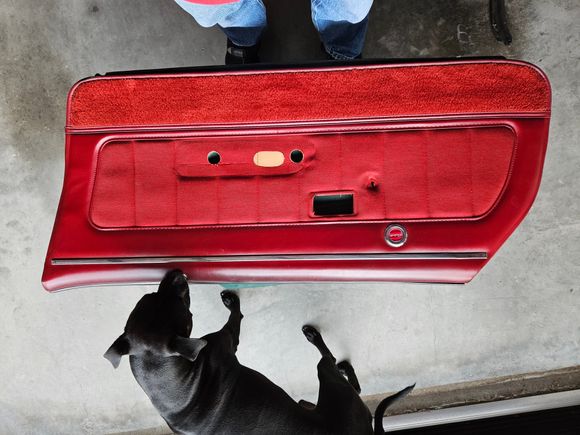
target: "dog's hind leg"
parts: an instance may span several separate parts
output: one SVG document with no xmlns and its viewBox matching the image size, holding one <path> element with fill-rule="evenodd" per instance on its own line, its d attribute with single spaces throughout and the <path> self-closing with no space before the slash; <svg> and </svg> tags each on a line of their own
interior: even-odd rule
<svg viewBox="0 0 580 435">
<path fill-rule="evenodd" d="M 309 325 L 305 325 L 301 328 L 303 333 L 309 342 L 313 344 L 319 351 L 323 357 L 329 357 L 336 364 L 336 359 L 326 345 L 321 335 L 317 329 Z"/>
<path fill-rule="evenodd" d="M 319 382 L 319 393 L 316 407 L 314 411 L 328 424 L 329 433 L 368 433 L 359 431 L 360 427 L 352 422 L 363 421 L 368 425 L 372 417 L 351 383 L 341 373 L 336 364 L 336 360 L 322 338 L 318 330 L 310 325 L 304 325 L 302 330 L 307 339 L 318 349 L 322 356 L 317 366 Z"/>
<path fill-rule="evenodd" d="M 222 291 L 221 296 L 223 304 L 230 310 L 230 315 L 227 322 L 222 329 L 222 331 L 227 331 L 232 339 L 232 350 L 235 354 L 237 347 L 239 343 L 239 338 L 241 322 L 243 315 L 240 308 L 240 301 L 238 295 L 230 291 Z"/>
<path fill-rule="evenodd" d="M 302 330 L 308 341 L 315 345 L 323 357 L 329 357 L 336 364 L 336 360 L 323 340 L 321 335 L 317 329 L 309 325 L 304 325 Z M 337 368 L 340 373 L 347 378 L 348 381 L 356 391 L 356 392 L 360 394 L 361 390 L 359 382 L 352 365 L 347 361 L 342 361 L 337 364 Z"/>
<path fill-rule="evenodd" d="M 351 384 L 358 394 L 360 394 L 361 390 L 359 382 L 353 367 L 348 361 L 345 360 L 338 363 L 337 366 L 340 373 L 347 378 L 348 382 Z"/>
</svg>

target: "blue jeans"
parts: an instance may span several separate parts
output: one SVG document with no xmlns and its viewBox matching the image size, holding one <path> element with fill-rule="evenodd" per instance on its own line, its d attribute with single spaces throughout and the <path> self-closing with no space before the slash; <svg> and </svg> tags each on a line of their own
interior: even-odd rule
<svg viewBox="0 0 580 435">
<path fill-rule="evenodd" d="M 334 58 L 343 60 L 352 59 L 361 54 L 368 25 L 368 16 L 373 0 L 311 0 L 311 11 L 313 23 L 319 34 L 326 51 Z M 241 0 L 237 2 L 219 5 L 204 5 L 191 3 L 183 0 L 174 0 L 203 27 L 219 26 L 233 43 L 239 46 L 249 46 L 256 45 L 267 25 L 266 11 L 262 0 Z"/>
</svg>

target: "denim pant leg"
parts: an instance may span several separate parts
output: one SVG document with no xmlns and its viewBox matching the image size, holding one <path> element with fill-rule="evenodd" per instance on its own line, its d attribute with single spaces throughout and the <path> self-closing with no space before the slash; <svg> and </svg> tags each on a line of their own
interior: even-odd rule
<svg viewBox="0 0 580 435">
<path fill-rule="evenodd" d="M 187 12 L 203 27 L 219 26 L 233 43 L 239 46 L 249 46 L 256 45 L 260 38 L 267 24 L 265 7 L 262 0 L 241 0 L 237 2 L 217 5 L 208 5 L 196 4 L 183 0 L 175 0 L 177 4 Z"/>
<path fill-rule="evenodd" d="M 368 25 L 368 16 L 373 0 L 311 0 L 311 6 L 312 20 L 328 53 L 336 59 L 345 60 L 352 59 L 361 55 Z"/>
</svg>

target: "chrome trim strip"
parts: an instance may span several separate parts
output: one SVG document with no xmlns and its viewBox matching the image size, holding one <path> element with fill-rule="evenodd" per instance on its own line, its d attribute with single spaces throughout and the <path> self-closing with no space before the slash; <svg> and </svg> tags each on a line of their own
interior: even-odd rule
<svg viewBox="0 0 580 435">
<path fill-rule="evenodd" d="M 371 254 L 332 254 L 298 255 L 287 254 L 277 255 L 246 255 L 224 256 L 186 256 L 164 257 L 122 257 L 106 258 L 102 257 L 90 258 L 55 258 L 51 260 L 51 265 L 91 265 L 114 264 L 153 264 L 176 263 L 225 263 L 248 262 L 283 261 L 367 261 L 377 260 L 381 261 L 388 260 L 484 260 L 488 258 L 486 252 L 438 252 L 434 253 L 393 253 Z"/>
<path fill-rule="evenodd" d="M 457 423 L 482 419 L 560 408 L 580 405 L 580 389 L 568 391 L 514 399 L 502 400 L 487 403 L 454 407 L 438 410 L 420 412 L 384 417 L 383 426 L 386 432 L 414 429 L 439 425 Z"/>
</svg>

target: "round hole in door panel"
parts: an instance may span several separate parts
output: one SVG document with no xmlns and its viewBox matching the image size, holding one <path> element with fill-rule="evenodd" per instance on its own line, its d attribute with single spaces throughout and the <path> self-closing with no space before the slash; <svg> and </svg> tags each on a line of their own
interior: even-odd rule
<svg viewBox="0 0 580 435">
<path fill-rule="evenodd" d="M 207 159 L 210 164 L 216 165 L 221 161 L 221 157 L 219 153 L 216 151 L 212 151 L 208 153 Z"/>
<path fill-rule="evenodd" d="M 299 163 L 303 160 L 304 156 L 302 151 L 298 149 L 296 149 L 292 151 L 290 155 L 291 160 L 295 163 Z"/>
<path fill-rule="evenodd" d="M 430 220 L 449 219 L 478 219 L 490 212 L 500 201 L 509 177 L 516 140 L 515 131 L 506 125 L 441 126 L 398 130 L 388 129 L 345 134 L 329 133 L 278 134 L 269 136 L 218 137 L 111 140 L 105 143 L 99 151 L 94 179 L 89 218 L 96 227 L 106 229 L 202 226 L 311 223 L 313 218 L 304 212 L 304 205 L 310 203 L 312 192 L 331 192 L 348 186 L 357 199 L 357 215 L 317 216 L 317 222 Z M 309 164 L 302 171 L 272 176 L 269 168 L 258 168 L 269 176 L 225 177 L 223 169 L 230 163 L 255 167 L 253 156 L 263 150 L 280 150 L 288 159 L 295 150 L 301 151 L 303 159 L 300 165 Z M 214 157 L 206 154 L 208 148 L 222 156 L 209 177 L 182 177 L 176 169 L 181 165 L 207 168 L 209 159 L 215 165 Z M 381 182 L 378 189 L 368 189 L 366 183 L 370 174 Z M 298 141 L 305 144 L 302 150 L 292 146 Z"/>
</svg>

